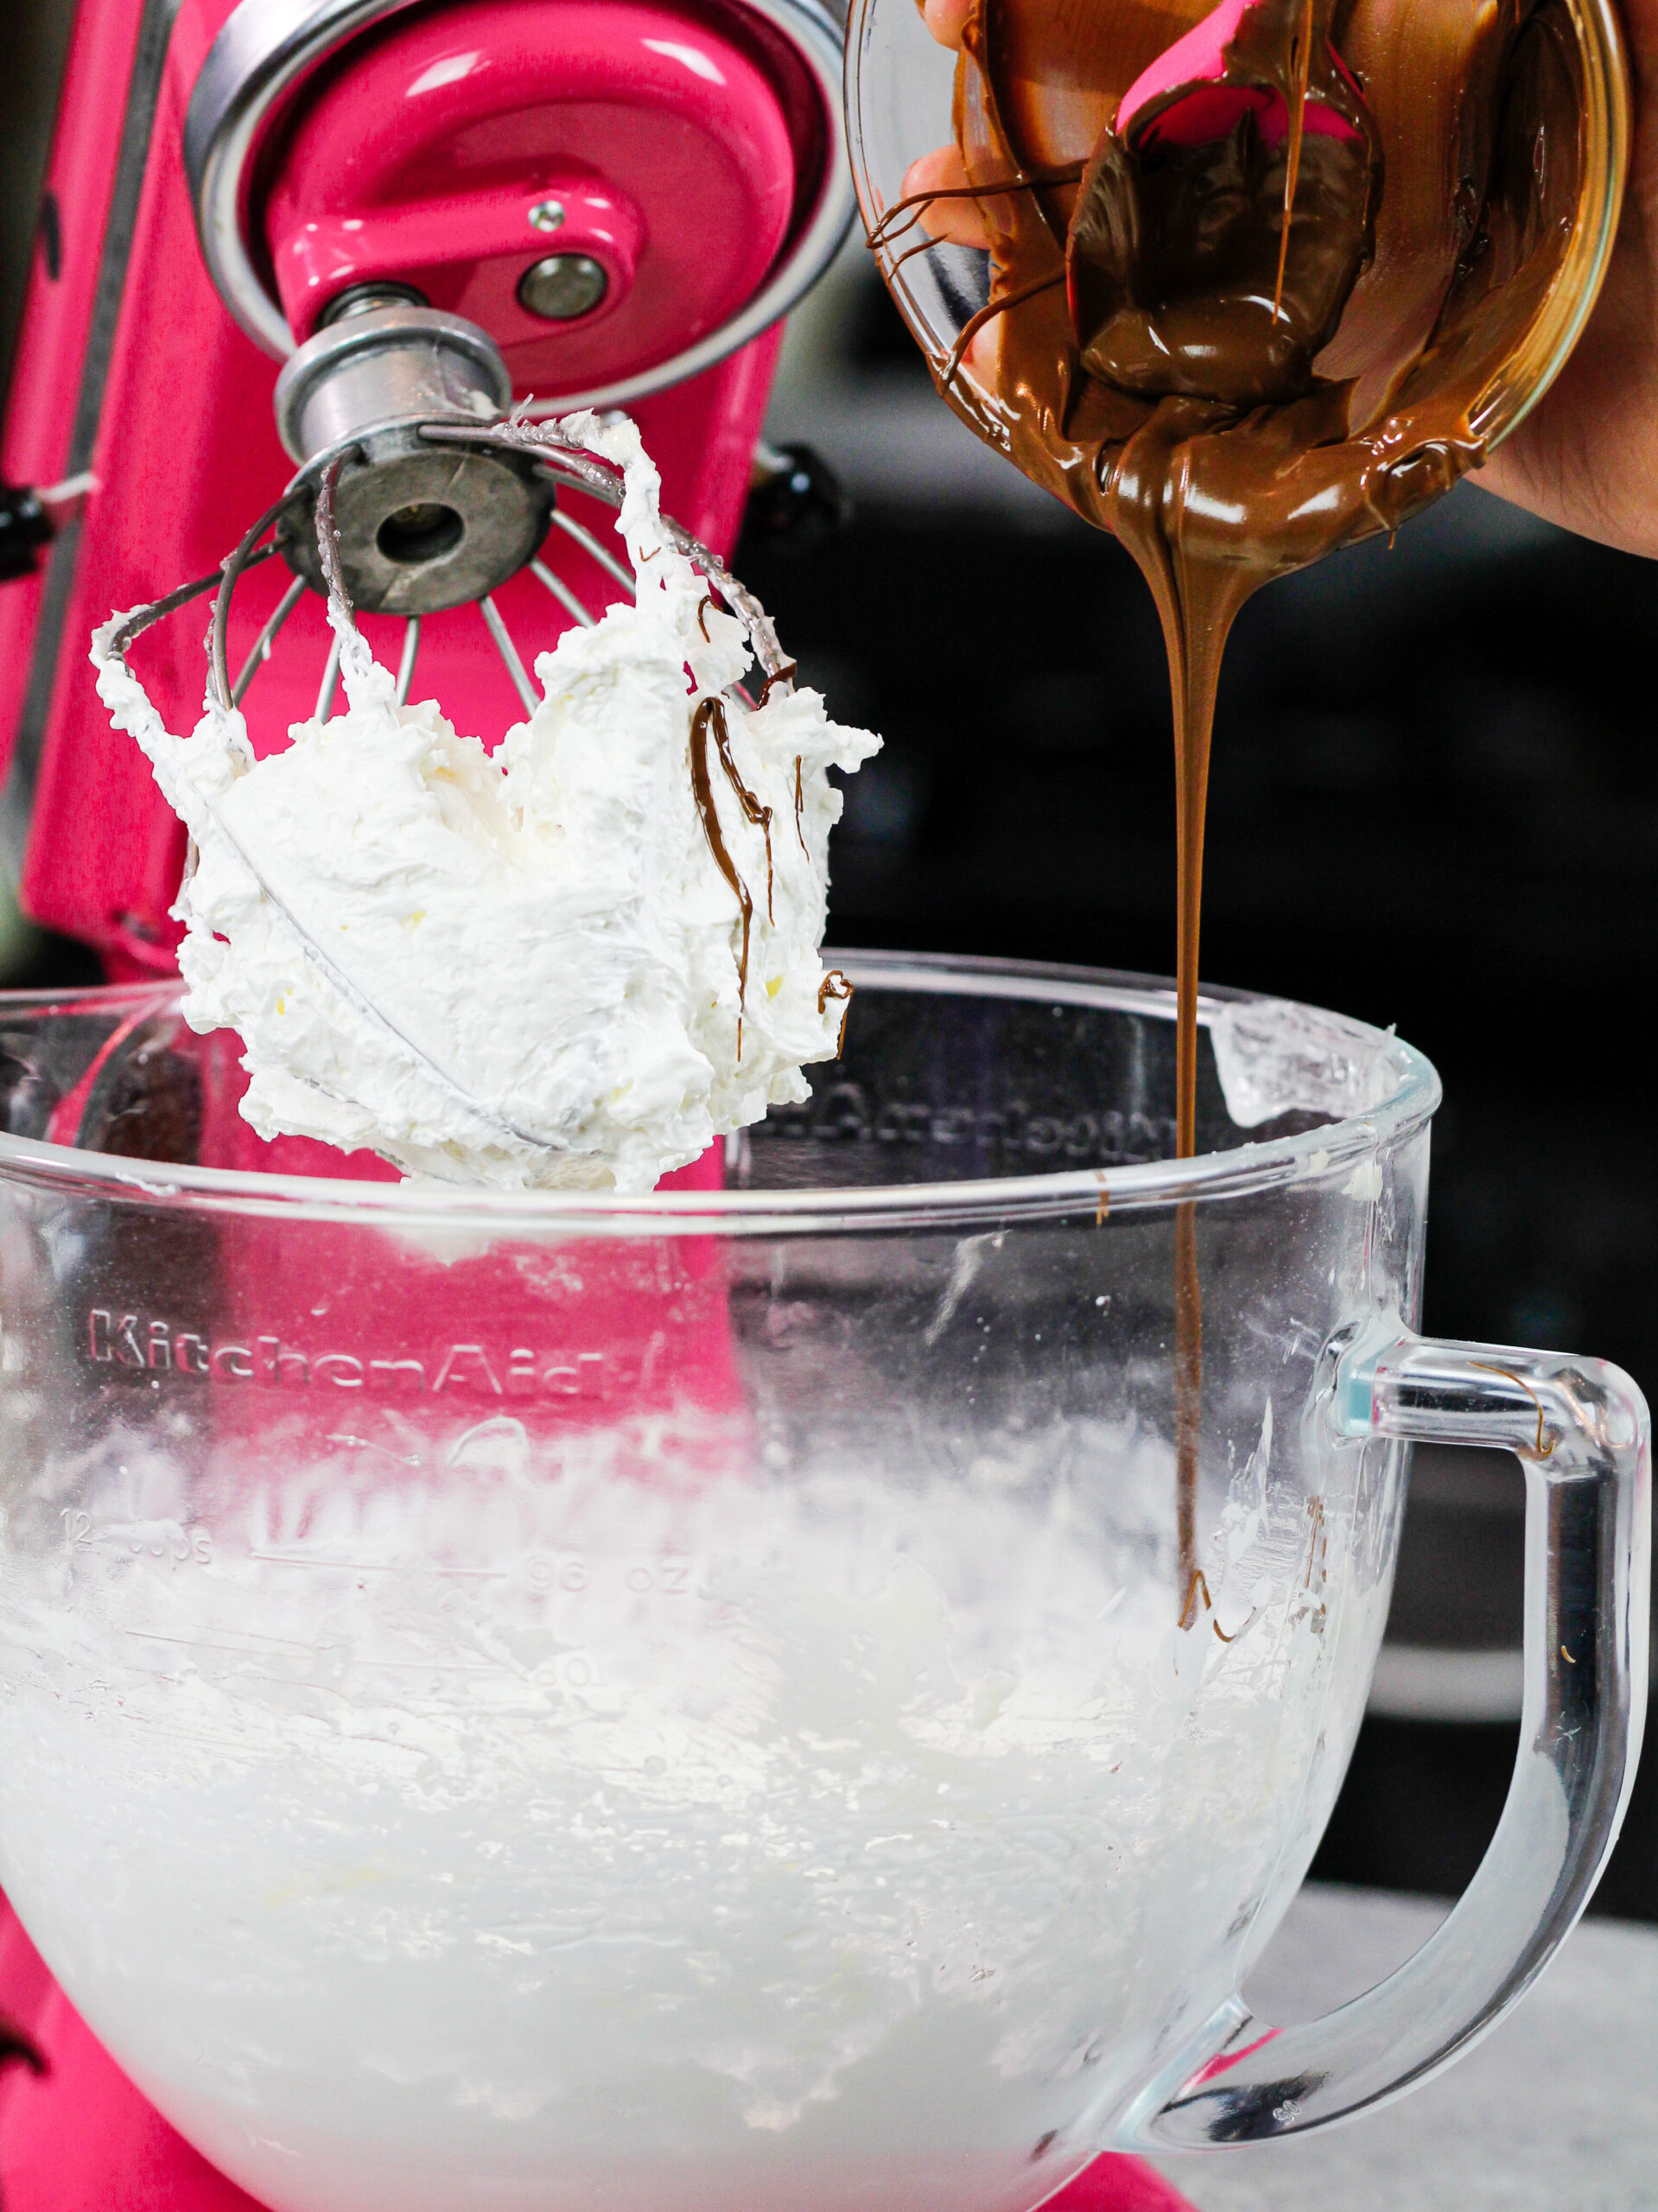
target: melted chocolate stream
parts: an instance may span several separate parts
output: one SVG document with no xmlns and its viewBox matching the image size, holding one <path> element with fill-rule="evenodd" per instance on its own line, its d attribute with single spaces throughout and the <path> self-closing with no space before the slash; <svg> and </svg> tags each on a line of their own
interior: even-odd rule
<svg viewBox="0 0 1658 2212">
<path fill-rule="evenodd" d="M 1303 25 L 1292 48 L 1292 66 L 1295 73 L 1295 98 L 1291 106 L 1280 244 L 1273 312 L 1276 321 L 1281 309 L 1292 223 L 1305 124 L 1305 109 L 1312 53 L 1312 0 L 1306 0 Z"/>
<path fill-rule="evenodd" d="M 979 0 L 964 33 L 956 89 L 955 137 L 991 238 L 991 299 L 964 328 L 939 385 L 969 425 L 1092 524 L 1121 536 L 1152 587 L 1167 648 L 1175 728 L 1178 863 L 1177 1156 L 1195 1154 L 1199 926 L 1209 756 L 1221 657 L 1236 614 L 1260 585 L 1418 512 L 1482 460 L 1494 393 L 1560 274 L 1583 182 L 1583 90 L 1566 0 L 1257 0 L 1210 67 L 1138 102 L 1117 130 L 1124 96 L 1149 64 L 1208 14 L 1206 0 Z M 1175 1211 L 1175 1382 L 1178 1583 L 1188 1611 L 1198 1586 L 1196 1519 L 1202 1371 L 1202 1305 L 1194 1205 Z"/>
</svg>

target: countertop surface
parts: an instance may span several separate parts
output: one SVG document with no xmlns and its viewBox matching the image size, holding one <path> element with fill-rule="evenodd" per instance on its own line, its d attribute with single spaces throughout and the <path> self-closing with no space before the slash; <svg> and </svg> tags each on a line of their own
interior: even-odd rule
<svg viewBox="0 0 1658 2212">
<path fill-rule="evenodd" d="M 1304 2138 L 1155 2162 L 1201 2212 L 1658 2212 L 1658 1929 L 1612 1921 L 1587 1922 L 1575 1930 L 1540 1981 L 1506 2020 L 1445 2075 L 1382 2110 Z M 1309 1885 L 1298 1899 L 1247 1993 L 1261 2016 L 1286 2025 L 1313 2016 L 1375 1983 L 1416 1948 L 1445 1915 L 1444 1901 Z"/>
</svg>

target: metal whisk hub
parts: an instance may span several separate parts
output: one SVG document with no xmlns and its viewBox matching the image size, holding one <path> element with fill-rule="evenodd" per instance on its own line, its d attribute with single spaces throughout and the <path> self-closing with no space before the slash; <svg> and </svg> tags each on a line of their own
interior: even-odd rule
<svg viewBox="0 0 1658 2212">
<path fill-rule="evenodd" d="M 548 532 L 555 502 L 554 486 L 531 458 L 513 452 L 437 448 L 411 429 L 365 436 L 340 468 L 334 507 L 342 575 L 353 602 L 365 612 L 410 616 L 436 613 L 489 594 L 534 556 Z M 325 591 L 315 531 L 314 497 L 295 502 L 277 528 L 284 559 L 314 590 Z"/>
<path fill-rule="evenodd" d="M 554 488 L 534 455 L 507 449 L 441 450 L 422 437 L 417 425 L 434 416 L 492 421 L 511 404 L 511 378 L 494 341 L 475 324 L 411 298 L 393 299 L 384 289 L 368 292 L 302 346 L 281 372 L 275 394 L 278 430 L 294 458 L 308 464 L 325 452 L 342 454 L 334 504 L 342 578 L 353 602 L 366 612 L 415 617 L 486 597 L 534 556 L 546 534 L 554 505 Z M 316 548 L 314 495 L 290 506 L 279 528 L 282 551 L 295 572 L 320 592 L 326 589 Z"/>
</svg>

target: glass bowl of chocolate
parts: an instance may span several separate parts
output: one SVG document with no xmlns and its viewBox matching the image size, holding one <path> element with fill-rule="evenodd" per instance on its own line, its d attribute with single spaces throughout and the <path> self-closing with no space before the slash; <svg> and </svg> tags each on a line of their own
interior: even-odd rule
<svg viewBox="0 0 1658 2212">
<path fill-rule="evenodd" d="M 951 406 L 988 441 L 1082 514 L 1130 539 L 1153 475 L 1136 446 L 1179 444 L 1191 481 L 1178 522 L 1182 548 L 1273 574 L 1407 519 L 1483 457 L 1534 404 L 1566 358 L 1593 304 L 1615 233 L 1629 144 L 1627 66 L 1610 0 L 1492 0 L 1477 8 L 1367 0 L 1162 0 L 1069 10 L 1029 0 L 856 0 L 849 25 L 847 77 L 854 165 L 863 214 L 883 276 Z"/>
</svg>

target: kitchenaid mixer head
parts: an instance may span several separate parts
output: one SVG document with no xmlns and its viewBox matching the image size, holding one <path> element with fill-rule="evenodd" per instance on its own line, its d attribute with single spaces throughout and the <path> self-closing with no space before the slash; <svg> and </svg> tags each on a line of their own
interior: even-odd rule
<svg viewBox="0 0 1658 2212">
<path fill-rule="evenodd" d="M 727 352 L 793 301 L 837 242 L 850 209 L 843 157 L 800 119 L 804 90 L 833 105 L 839 63 L 835 29 L 810 0 L 715 8 L 696 47 L 665 40 L 631 0 L 566 0 L 552 43 L 525 41 L 518 11 L 486 0 L 411 17 L 405 0 L 325 0 L 300 20 L 270 0 L 241 0 L 209 50 L 192 92 L 183 148 L 204 257 L 226 305 L 258 344 L 288 355 L 274 393 L 278 435 L 296 462 L 334 454 L 334 516 L 340 580 L 360 609 L 417 619 L 492 594 L 537 554 L 553 515 L 552 486 L 532 454 L 500 442 L 461 448 L 427 436 L 425 418 L 458 414 L 497 420 L 530 378 L 568 391 L 569 377 L 603 365 L 596 386 L 557 402 L 559 411 L 638 397 Z M 662 137 L 657 105 L 641 103 L 632 135 L 600 124 L 601 168 L 569 111 L 615 99 L 619 74 L 644 68 L 671 134 Z M 277 527 L 288 564 L 321 592 L 314 490 L 302 472 Z M 673 253 L 675 144 L 702 149 L 702 251 Z M 523 111 L 537 99 L 560 102 L 573 151 L 536 167 L 511 149 Z"/>
<path fill-rule="evenodd" d="M 853 213 L 850 173 L 840 127 L 842 38 L 819 0 L 712 0 L 691 11 L 667 0 L 559 0 L 554 37 L 537 36 L 532 11 L 496 0 L 416 10 L 410 0 L 239 0 L 207 53 L 191 92 L 182 151 L 202 253 L 215 286 L 239 324 L 267 353 L 287 356 L 348 289 L 396 281 L 411 296 L 485 324 L 500 345 L 518 388 L 555 393 L 557 410 L 625 404 L 692 377 L 770 327 L 813 283 L 841 243 Z M 528 119 L 556 110 L 556 151 L 537 154 Z"/>
</svg>

